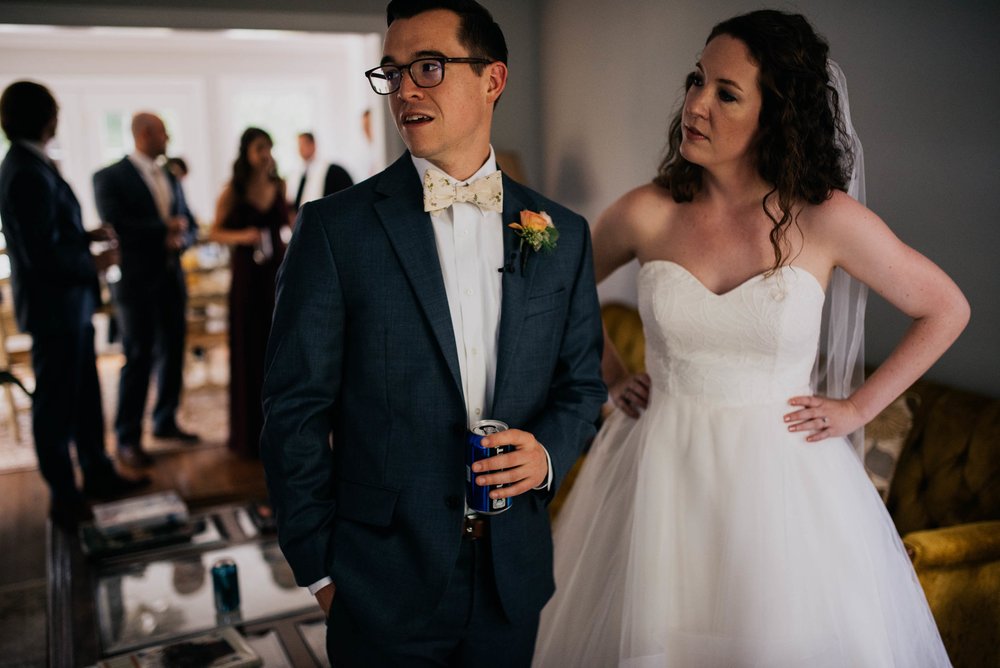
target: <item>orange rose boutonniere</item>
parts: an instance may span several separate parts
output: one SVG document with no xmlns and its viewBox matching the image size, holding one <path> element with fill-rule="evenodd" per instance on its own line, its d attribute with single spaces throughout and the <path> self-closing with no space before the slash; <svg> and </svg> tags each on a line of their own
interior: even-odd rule
<svg viewBox="0 0 1000 668">
<path fill-rule="evenodd" d="M 519 252 L 521 259 L 521 269 L 523 273 L 527 258 L 525 246 L 529 246 L 535 252 L 543 250 L 550 252 L 555 248 L 559 233 L 554 225 L 550 216 L 543 211 L 538 213 L 523 209 L 520 213 L 520 222 L 508 224 L 510 228 L 514 229 L 520 240 Z"/>
</svg>

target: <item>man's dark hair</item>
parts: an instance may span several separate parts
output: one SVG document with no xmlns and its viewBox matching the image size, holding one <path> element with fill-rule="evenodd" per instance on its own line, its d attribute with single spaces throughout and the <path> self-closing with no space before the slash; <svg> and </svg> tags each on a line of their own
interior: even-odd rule
<svg viewBox="0 0 1000 668">
<path fill-rule="evenodd" d="M 308 142 L 315 143 L 315 138 L 313 133 L 309 131 L 304 132 L 300 132 L 298 135 L 299 138 L 303 138 L 308 139 Z"/>
<path fill-rule="evenodd" d="M 473 0 L 392 0 L 387 7 L 387 26 L 397 19 L 406 19 L 431 10 L 440 9 L 451 11 L 460 17 L 459 40 L 469 51 L 470 57 L 480 57 L 507 64 L 508 54 L 507 45 L 502 31 L 487 9 Z M 483 71 L 484 65 L 473 64 L 472 68 L 478 75 Z M 456 54 L 445 54 L 451 56 Z"/>
<path fill-rule="evenodd" d="M 22 80 L 9 85 L 0 96 L 0 126 L 10 141 L 21 140 L 38 142 L 43 138 L 43 133 L 57 117 L 58 106 L 53 96 L 46 87 L 32 81 Z"/>
<path fill-rule="evenodd" d="M 175 156 L 167 159 L 166 165 L 172 172 L 174 167 L 178 169 L 182 175 L 186 175 L 190 172 L 186 162 L 182 157 Z"/>
</svg>

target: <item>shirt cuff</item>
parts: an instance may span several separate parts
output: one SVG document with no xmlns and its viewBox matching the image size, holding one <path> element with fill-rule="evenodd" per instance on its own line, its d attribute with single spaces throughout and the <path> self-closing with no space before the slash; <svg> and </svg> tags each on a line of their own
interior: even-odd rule
<svg viewBox="0 0 1000 668">
<path fill-rule="evenodd" d="M 318 591 L 324 587 L 332 584 L 332 579 L 329 577 L 325 577 L 308 586 L 308 590 L 311 596 L 315 596 Z"/>
<path fill-rule="evenodd" d="M 550 491 L 552 482 L 552 465 L 550 456 L 547 450 L 544 446 L 541 446 L 546 457 L 547 463 L 547 472 L 545 480 L 542 484 L 532 489 L 542 491 Z"/>
</svg>

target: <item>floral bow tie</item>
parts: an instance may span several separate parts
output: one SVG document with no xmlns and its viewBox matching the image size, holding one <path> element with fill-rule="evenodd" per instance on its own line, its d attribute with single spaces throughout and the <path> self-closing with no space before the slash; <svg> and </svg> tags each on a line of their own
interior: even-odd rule
<svg viewBox="0 0 1000 668">
<path fill-rule="evenodd" d="M 431 168 L 426 171 L 424 177 L 424 211 L 433 213 L 445 209 L 456 202 L 467 202 L 478 206 L 481 210 L 502 213 L 503 205 L 502 178 L 499 170 L 465 185 L 455 185 L 448 176 L 437 170 Z"/>
</svg>

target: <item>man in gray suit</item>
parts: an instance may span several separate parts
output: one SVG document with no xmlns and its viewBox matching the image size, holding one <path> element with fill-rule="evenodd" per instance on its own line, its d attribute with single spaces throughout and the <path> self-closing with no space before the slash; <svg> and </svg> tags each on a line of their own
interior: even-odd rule
<svg viewBox="0 0 1000 668">
<path fill-rule="evenodd" d="M 303 207 L 278 282 L 278 297 L 267 358 L 261 450 L 283 550 L 301 586 L 309 586 L 329 616 L 328 651 L 335 666 L 426 665 L 528 666 L 531 658 L 540 610 L 554 591 L 548 502 L 589 438 L 606 392 L 600 376 L 602 333 L 592 263 L 587 221 L 497 172 L 490 138 L 494 107 L 507 82 L 507 50 L 502 32 L 485 9 L 470 0 L 393 0 L 387 10 L 389 24 L 381 66 L 366 73 L 376 93 L 384 94 L 408 152 L 383 172 L 347 190 Z M 474 470 L 476 484 L 506 484 L 496 495 L 514 498 L 510 510 L 488 517 L 471 513 L 465 502 L 465 435 L 469 426 L 483 418 L 502 420 L 512 428 L 490 439 L 490 445 L 509 444 L 515 449 Z M 538 253 L 510 227 L 525 211 L 548 214 L 556 227 L 539 231 L 553 250 Z"/>
</svg>

